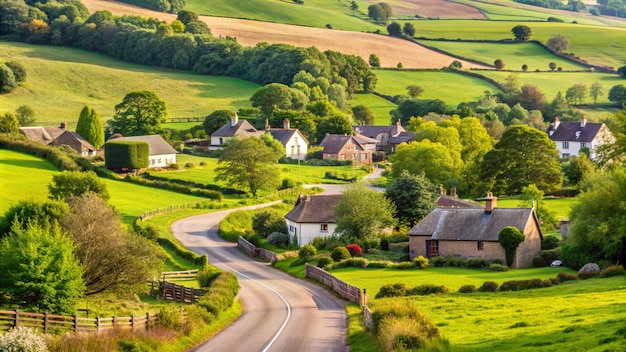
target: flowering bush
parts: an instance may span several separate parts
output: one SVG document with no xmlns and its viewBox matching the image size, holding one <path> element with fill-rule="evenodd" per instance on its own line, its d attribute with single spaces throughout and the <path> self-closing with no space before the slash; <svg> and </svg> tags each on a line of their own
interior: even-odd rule
<svg viewBox="0 0 626 352">
<path fill-rule="evenodd" d="M 35 329 L 24 327 L 17 327 L 0 336 L 0 351 L 9 351 L 32 352 L 41 352 L 48 351 L 47 347 L 43 338 L 39 335 Z"/>
<path fill-rule="evenodd" d="M 356 244 L 349 244 L 345 246 L 348 251 L 349 251 L 351 256 L 353 257 L 362 255 L 362 250 L 360 246 Z"/>
</svg>

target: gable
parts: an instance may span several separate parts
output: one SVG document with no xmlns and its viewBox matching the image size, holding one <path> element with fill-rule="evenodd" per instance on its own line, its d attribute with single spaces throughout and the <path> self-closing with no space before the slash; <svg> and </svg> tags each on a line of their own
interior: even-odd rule
<svg viewBox="0 0 626 352">
<path fill-rule="evenodd" d="M 592 142 L 604 124 L 600 123 L 586 123 L 584 127 L 581 127 L 581 122 L 576 122 L 560 121 L 556 129 L 554 127 L 553 123 L 547 130 L 549 137 L 552 141 L 567 141 L 588 143 Z"/>
<path fill-rule="evenodd" d="M 237 121 L 235 125 L 230 121 L 216 131 L 210 136 L 215 137 L 233 137 L 237 136 L 242 137 L 261 136 L 265 131 L 259 131 L 255 128 L 246 120 L 241 119 Z"/>
<path fill-rule="evenodd" d="M 341 195 L 335 194 L 331 195 L 314 195 L 300 196 L 293 209 L 285 215 L 285 219 L 298 223 L 334 223 L 334 209 Z"/>
<path fill-rule="evenodd" d="M 159 135 L 149 135 L 145 136 L 118 137 L 114 140 L 131 141 L 142 141 L 148 143 L 149 147 L 149 155 L 152 156 L 158 155 L 177 154 L 178 152 L 171 146 Z"/>
</svg>

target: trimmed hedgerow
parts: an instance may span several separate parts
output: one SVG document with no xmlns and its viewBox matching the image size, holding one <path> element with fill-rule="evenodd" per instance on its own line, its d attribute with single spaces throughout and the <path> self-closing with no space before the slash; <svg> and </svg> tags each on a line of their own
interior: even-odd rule
<svg viewBox="0 0 626 352">
<path fill-rule="evenodd" d="M 390 284 L 382 286 L 377 294 L 376 293 L 375 299 L 391 297 L 401 297 L 406 296 L 407 289 L 405 284 L 401 283 L 397 283 L 393 284 Z"/>
<path fill-rule="evenodd" d="M 157 243 L 162 246 L 164 246 L 175 251 L 178 255 L 185 259 L 190 261 L 195 264 L 204 265 L 208 265 L 208 255 L 199 255 L 195 253 L 190 251 L 169 239 L 165 238 L 158 238 Z"/>
<path fill-rule="evenodd" d="M 482 286 L 477 290 L 480 292 L 493 292 L 497 291 L 499 285 L 498 284 L 498 283 L 491 281 L 487 281 L 482 284 Z"/>
<path fill-rule="evenodd" d="M 477 290 L 476 286 L 472 284 L 467 284 L 469 285 L 464 285 L 459 288 L 458 292 L 461 293 L 472 293 L 477 291 Z"/>
<path fill-rule="evenodd" d="M 445 286 L 441 285 L 424 284 L 407 290 L 406 293 L 407 296 L 421 295 L 440 294 L 449 292 L 449 288 Z"/>
<path fill-rule="evenodd" d="M 307 261 L 309 260 L 317 254 L 317 250 L 316 249 L 311 243 L 305 245 L 299 249 L 298 254 L 299 258 L 303 260 L 303 261 Z"/>
<path fill-rule="evenodd" d="M 133 170 L 145 168 L 149 167 L 149 147 L 148 143 L 141 141 L 119 141 L 114 140 L 106 142 L 104 147 L 105 153 L 105 164 L 107 168 L 114 169 L 129 169 Z"/>
<path fill-rule="evenodd" d="M 370 261 L 368 265 L 368 268 L 389 268 L 393 266 L 393 263 L 390 261 Z"/>
<path fill-rule="evenodd" d="M 40 157 L 45 158 L 58 168 L 62 170 L 76 171 L 81 169 L 81 167 L 74 158 L 66 153 L 61 149 L 39 143 L 38 142 L 14 138 L 4 135 L 0 135 L 0 148 L 8 149 L 21 152 Z"/>
<path fill-rule="evenodd" d="M 319 258 L 317 263 L 317 267 L 322 268 L 333 264 L 334 262 L 334 260 L 332 258 L 328 257 L 323 257 Z"/>
</svg>

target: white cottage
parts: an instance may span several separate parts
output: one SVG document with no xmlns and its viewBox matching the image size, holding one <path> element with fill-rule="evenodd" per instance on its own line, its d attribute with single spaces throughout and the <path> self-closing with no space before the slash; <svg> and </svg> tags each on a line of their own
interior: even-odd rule
<svg viewBox="0 0 626 352">
<path fill-rule="evenodd" d="M 273 138 L 281 142 L 285 146 L 286 154 L 285 156 L 294 159 L 305 160 L 307 155 L 308 141 L 304 135 L 297 129 L 291 129 L 289 119 L 284 119 L 283 128 L 270 128 L 266 125 L 267 132 L 271 134 Z"/>
<path fill-rule="evenodd" d="M 292 210 L 288 213 L 285 216 L 290 238 L 296 238 L 299 246 L 305 245 L 311 242 L 314 237 L 327 237 L 331 235 L 335 232 L 336 226 L 334 215 L 334 210 L 341 194 L 334 194 L 332 195 L 312 195 L 300 196 Z"/>
<path fill-rule="evenodd" d="M 561 158 L 566 158 L 570 156 L 577 156 L 580 152 L 582 148 L 588 148 L 590 152 L 590 159 L 596 158 L 596 150 L 600 145 L 608 143 L 613 143 L 615 140 L 612 134 L 606 125 L 602 123 L 589 123 L 584 115 L 580 122 L 574 122 L 560 121 L 558 117 L 555 117 L 554 121 L 547 130 L 549 137 L 555 144 Z"/>
<path fill-rule="evenodd" d="M 177 151 L 159 135 L 147 135 L 143 136 L 120 137 L 112 139 L 118 141 L 142 141 L 147 143 L 149 147 L 149 168 L 161 167 L 165 167 L 176 163 L 176 157 Z"/>
</svg>

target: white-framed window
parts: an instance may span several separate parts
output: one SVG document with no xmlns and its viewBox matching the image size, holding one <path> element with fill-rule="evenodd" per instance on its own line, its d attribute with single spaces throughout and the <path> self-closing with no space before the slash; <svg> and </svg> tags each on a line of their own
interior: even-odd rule
<svg viewBox="0 0 626 352">
<path fill-rule="evenodd" d="M 580 145 L 581 149 L 586 147 L 586 143 L 585 142 L 581 142 L 581 147 Z"/>
<path fill-rule="evenodd" d="M 323 232 L 328 232 L 328 224 L 321 224 L 320 227 L 320 231 Z"/>
<path fill-rule="evenodd" d="M 219 145 L 222 145 L 224 142 L 223 138 L 221 136 L 219 139 Z"/>
<path fill-rule="evenodd" d="M 563 141 L 562 144 L 562 149 L 569 149 L 569 142 L 567 141 Z"/>
<path fill-rule="evenodd" d="M 480 251 L 484 250 L 484 242 L 482 241 L 478 241 L 477 244 L 477 250 Z"/>
<path fill-rule="evenodd" d="M 342 160 L 346 160 L 346 155 L 345 154 L 341 154 L 341 158 Z"/>
<path fill-rule="evenodd" d="M 361 155 L 361 159 L 364 160 L 368 159 L 367 158 L 367 154 L 366 153 L 362 153 Z"/>
</svg>

